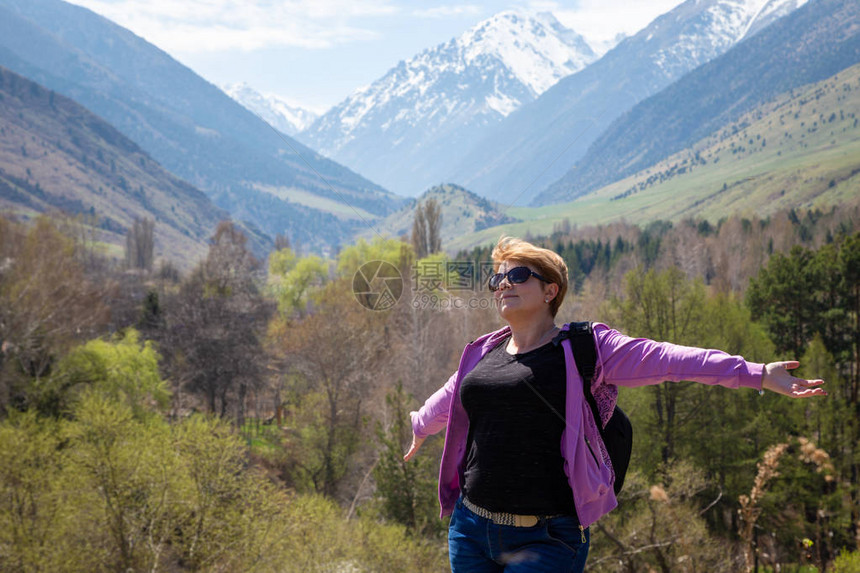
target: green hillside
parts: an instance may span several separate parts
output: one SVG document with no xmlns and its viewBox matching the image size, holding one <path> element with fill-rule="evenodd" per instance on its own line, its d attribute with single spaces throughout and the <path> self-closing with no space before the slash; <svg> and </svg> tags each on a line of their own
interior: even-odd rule
<svg viewBox="0 0 860 573">
<path fill-rule="evenodd" d="M 188 267 L 205 255 L 209 238 L 218 222 L 230 216 L 214 205 L 202 192 L 167 172 L 146 153 L 108 124 L 76 103 L 0 67 L 0 211 L 25 219 L 47 212 L 59 210 L 71 215 L 88 215 L 96 226 L 96 240 L 107 246 L 109 254 L 121 256 L 127 230 L 136 218 L 154 219 L 155 256 L 169 259 L 183 267 Z"/>
<path fill-rule="evenodd" d="M 451 184 L 444 184 L 429 189 L 397 211 L 374 225 L 375 229 L 381 234 L 397 238 L 411 233 L 415 210 L 418 204 L 434 198 L 441 206 L 442 220 L 441 234 L 443 249 L 467 233 L 471 234 L 490 228 L 494 228 L 501 224 L 511 224 L 517 222 L 515 218 L 504 213 L 501 206 L 459 186 Z M 370 237 L 373 233 L 366 230 L 361 236 Z"/>
<path fill-rule="evenodd" d="M 542 205 L 569 201 L 636 173 L 694 145 L 698 141 L 739 120 L 742 115 L 778 98 L 783 94 L 826 79 L 860 62 L 860 4 L 855 0 L 817 0 L 805 4 L 796 11 L 735 46 L 725 54 L 699 67 L 658 93 L 633 107 L 597 138 L 588 151 L 564 177 L 542 192 L 532 205 Z"/>
<path fill-rule="evenodd" d="M 551 233 L 553 225 L 568 219 L 571 224 L 598 224 L 623 219 L 639 224 L 659 219 L 676 220 L 695 216 L 714 221 L 732 214 L 765 216 L 781 209 L 802 207 L 823 208 L 860 201 L 860 67 L 860 63 L 824 81 L 791 91 L 747 113 L 738 120 L 692 146 L 643 171 L 568 203 L 532 208 L 511 208 L 506 214 L 524 221 L 461 236 L 445 245 L 449 251 L 495 241 L 502 232 L 520 236 L 527 234 L 544 235 Z"/>
</svg>

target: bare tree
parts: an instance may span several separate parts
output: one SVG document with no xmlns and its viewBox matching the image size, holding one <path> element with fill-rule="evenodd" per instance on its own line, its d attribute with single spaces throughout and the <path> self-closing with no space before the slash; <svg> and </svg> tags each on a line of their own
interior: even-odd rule
<svg viewBox="0 0 860 573">
<path fill-rule="evenodd" d="M 339 280 L 328 284 L 320 294 L 320 304 L 316 312 L 299 320 L 282 319 L 269 331 L 272 336 L 272 352 L 283 365 L 284 373 L 293 379 L 287 406 L 292 416 L 291 424 L 301 425 L 303 431 L 290 436 L 290 458 L 287 471 L 294 479 L 308 483 L 315 491 L 344 499 L 353 495 L 343 491 L 359 447 L 367 406 L 379 385 L 391 382 L 379 377 L 390 358 L 391 337 L 387 334 L 385 314 L 369 311 L 357 303 L 351 295 L 351 280 Z"/>
<path fill-rule="evenodd" d="M 272 309 L 264 300 L 257 287 L 254 274 L 260 265 L 247 248 L 247 238 L 231 222 L 221 222 L 211 240 L 208 256 L 192 273 L 168 305 L 166 340 L 173 351 L 170 356 L 172 376 L 181 386 L 202 397 L 211 412 L 226 417 L 234 404 L 237 422 L 242 425 L 245 415 L 245 399 L 261 383 L 264 377 L 261 338 Z"/>
<path fill-rule="evenodd" d="M 282 249 L 291 247 L 291 243 L 289 237 L 282 234 L 278 233 L 275 238 L 274 243 L 273 250 L 277 251 Z"/>
<path fill-rule="evenodd" d="M 417 258 L 424 258 L 428 254 L 426 246 L 427 242 L 426 233 L 426 226 L 423 205 L 418 204 L 415 211 L 413 222 L 411 237 L 411 242 L 415 251 Z"/>
<path fill-rule="evenodd" d="M 417 206 L 413 222 L 411 241 L 418 258 L 423 258 L 431 254 L 441 251 L 441 226 L 442 222 L 441 207 L 436 199 L 429 199 L 423 204 Z"/>
<path fill-rule="evenodd" d="M 441 228 L 442 220 L 441 207 L 436 199 L 430 199 L 425 204 L 425 221 L 427 228 L 427 238 L 429 254 L 435 253 L 441 251 Z"/>
<path fill-rule="evenodd" d="M 0 411 L 9 400 L 21 407 L 28 406 L 29 380 L 47 377 L 59 356 L 80 341 L 96 335 L 107 323 L 108 309 L 103 302 L 112 288 L 110 281 L 97 284 L 88 279 L 77 254 L 78 244 L 60 232 L 52 221 L 46 218 L 39 218 L 31 229 L 27 229 L 0 218 Z"/>
<path fill-rule="evenodd" d="M 136 218 L 126 234 L 126 253 L 125 255 L 127 267 L 131 269 L 142 269 L 148 271 L 152 269 L 154 250 L 154 221 L 148 218 L 144 219 Z"/>
</svg>

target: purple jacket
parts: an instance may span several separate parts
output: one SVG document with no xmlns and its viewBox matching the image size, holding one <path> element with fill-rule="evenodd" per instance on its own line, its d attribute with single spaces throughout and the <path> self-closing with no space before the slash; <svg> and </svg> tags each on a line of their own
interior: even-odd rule
<svg viewBox="0 0 860 573">
<path fill-rule="evenodd" d="M 747 387 L 761 390 L 763 366 L 717 350 L 709 350 L 628 337 L 600 323 L 595 323 L 593 328 L 598 354 L 592 388 L 603 423 L 607 421 L 615 405 L 618 386 L 634 387 L 686 380 L 732 388 Z M 566 409 L 566 426 L 560 445 L 580 524 L 586 528 L 617 506 L 613 487 L 614 475 L 592 414 L 583 394 L 583 380 L 577 371 L 570 345 L 567 341 L 563 346 L 567 376 Z M 443 386 L 428 399 L 420 410 L 412 415 L 412 428 L 416 437 L 425 437 L 447 428 L 439 476 L 439 497 L 442 516 L 450 515 L 459 496 L 464 472 L 469 420 L 460 400 L 459 391 L 462 378 L 475 367 L 481 358 L 509 334 L 511 328 L 507 326 L 497 331 L 486 334 L 465 347 L 458 369 Z M 592 456 L 588 443 L 601 449 Z"/>
</svg>

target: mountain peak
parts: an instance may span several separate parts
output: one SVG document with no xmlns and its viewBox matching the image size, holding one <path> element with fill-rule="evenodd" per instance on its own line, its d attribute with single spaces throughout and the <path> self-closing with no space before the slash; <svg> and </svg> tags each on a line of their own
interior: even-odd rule
<svg viewBox="0 0 860 573">
<path fill-rule="evenodd" d="M 655 95 L 639 103 L 617 120 L 597 138 L 575 167 L 544 191 L 534 202 L 540 204 L 567 201 L 642 170 L 708 136 L 717 137 L 724 148 L 728 148 L 726 126 L 746 112 L 783 93 L 826 78 L 856 63 L 860 36 L 855 25 L 860 17 L 860 7 L 855 0 L 817 0 L 749 36 L 752 28 L 741 20 L 739 28 L 747 29 L 743 41 L 719 57 L 693 71 Z M 758 1 L 759 12 L 748 12 L 749 21 L 770 17 L 780 9 L 791 9 L 798 4 L 791 0 L 778 3 Z M 772 135 L 766 139 L 771 149 L 778 138 Z M 788 133 L 788 127 L 775 129 L 780 137 Z M 813 127 L 808 127 L 807 138 L 817 130 Z M 749 0 L 745 8 L 755 7 L 755 1 Z M 763 165 L 768 164 L 766 159 L 758 159 Z M 828 138 L 829 145 L 836 140 Z"/>
<path fill-rule="evenodd" d="M 508 10 L 499 13 L 479 23 L 452 42 L 462 51 L 464 62 L 472 65 L 487 56 L 497 58 L 521 82 L 530 88 L 537 97 L 563 77 L 583 68 L 595 59 L 595 53 L 582 36 L 560 24 L 552 13 Z"/>
<path fill-rule="evenodd" d="M 303 108 L 288 101 L 275 94 L 258 91 L 245 82 L 225 84 L 222 89 L 226 94 L 243 106 L 283 133 L 290 135 L 294 135 L 311 125 L 319 115 L 317 112 Z"/>
<path fill-rule="evenodd" d="M 412 196 L 438 181 L 437 176 L 427 175 L 458 160 L 459 149 L 477 137 L 479 132 L 497 123 L 523 105 L 532 101 L 564 77 L 582 69 L 596 58 L 593 50 L 579 34 L 561 25 L 551 14 L 505 11 L 480 22 L 459 36 L 397 64 L 369 86 L 357 90 L 299 135 L 306 144 L 349 166 L 396 192 Z"/>
<path fill-rule="evenodd" d="M 460 153 L 460 159 L 448 170 L 437 174 L 437 179 L 455 180 L 482 195 L 504 202 L 533 199 L 535 194 L 553 183 L 581 159 L 591 145 L 611 123 L 637 103 L 655 94 L 694 69 L 724 53 L 740 40 L 753 36 L 796 8 L 801 0 L 687 0 L 659 17 L 633 36 L 625 39 L 591 65 L 562 79 L 539 98 L 523 106 L 514 114 L 509 115 L 469 149 Z"/>
</svg>

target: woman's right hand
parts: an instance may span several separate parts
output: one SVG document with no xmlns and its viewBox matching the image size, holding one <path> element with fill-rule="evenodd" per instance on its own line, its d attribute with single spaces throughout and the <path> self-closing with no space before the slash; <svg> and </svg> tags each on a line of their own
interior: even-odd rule
<svg viewBox="0 0 860 573">
<path fill-rule="evenodd" d="M 412 442 L 408 451 L 404 456 L 404 461 L 409 461 L 415 454 L 419 450 L 426 438 L 427 437 L 417 438 L 413 432 L 413 437 Z"/>
<path fill-rule="evenodd" d="M 827 396 L 826 390 L 817 386 L 825 382 L 820 379 L 808 380 L 794 377 L 787 371 L 796 368 L 800 365 L 798 361 L 783 361 L 769 363 L 765 365 L 762 376 L 762 388 L 777 393 L 794 398 L 804 398 L 816 396 Z"/>
</svg>

